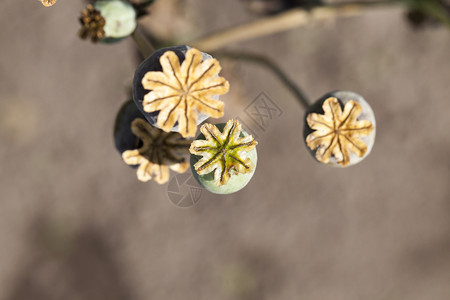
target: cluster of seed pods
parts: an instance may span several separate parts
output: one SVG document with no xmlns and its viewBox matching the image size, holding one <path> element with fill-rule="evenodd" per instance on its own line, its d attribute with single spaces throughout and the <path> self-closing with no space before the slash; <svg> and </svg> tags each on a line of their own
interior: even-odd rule
<svg viewBox="0 0 450 300">
<path fill-rule="evenodd" d="M 217 61 L 207 54 L 184 45 L 157 50 L 140 64 L 135 73 L 133 84 L 133 101 L 127 105 L 134 107 L 133 117 L 118 118 L 116 128 L 123 128 L 131 142 L 125 147 L 117 146 L 125 161 L 130 164 L 139 161 L 126 158 L 130 150 L 136 151 L 136 135 L 129 130 L 134 118 L 140 118 L 162 132 L 172 132 L 178 134 L 178 144 L 173 144 L 181 156 L 190 152 L 190 166 L 195 178 L 208 191 L 219 194 L 228 194 L 238 191 L 247 185 L 254 173 L 257 161 L 256 142 L 251 135 L 247 134 L 237 120 L 230 120 L 226 123 L 214 125 L 206 122 L 209 117 L 222 117 L 224 105 L 218 96 L 227 92 L 229 84 L 225 79 L 219 76 L 220 66 Z M 358 163 L 370 153 L 375 140 L 375 119 L 372 109 L 362 96 L 349 91 L 335 91 L 326 94 L 306 110 L 303 136 L 308 149 L 316 160 L 324 164 L 340 167 L 346 167 Z M 148 180 L 153 177 L 160 183 L 168 181 L 167 170 L 161 181 L 160 168 L 154 168 L 155 164 L 166 164 L 177 172 L 185 171 L 185 161 L 181 159 L 171 161 L 167 159 L 148 163 L 153 153 L 141 153 L 148 168 L 147 176 L 143 176 L 142 165 L 138 169 L 138 178 Z M 198 125 L 201 133 L 195 137 Z M 120 135 L 116 135 L 116 144 Z M 184 167 L 179 167 L 180 162 Z"/>
<path fill-rule="evenodd" d="M 227 194 L 238 191 L 247 185 L 255 171 L 257 161 L 256 140 L 245 131 L 236 119 L 220 124 L 209 124 L 209 118 L 219 118 L 223 116 L 225 104 L 218 98 L 229 91 L 229 82 L 219 75 L 221 68 L 219 62 L 210 55 L 185 45 L 156 50 L 137 67 L 133 80 L 132 99 L 124 105 L 117 116 L 115 130 L 115 144 L 125 163 L 137 169 L 137 178 L 142 181 L 153 180 L 161 185 L 169 180 L 169 170 L 182 174 L 190 168 L 194 176 L 203 187 L 212 193 Z M 373 147 L 375 136 L 375 119 L 372 109 L 362 96 L 349 91 L 335 91 L 326 94 L 307 109 L 305 114 L 303 138 L 308 149 L 316 160 L 324 164 L 340 167 L 346 167 L 358 163 L 368 155 Z M 82 26 L 79 35 L 84 39 L 89 38 L 94 42 L 113 43 L 130 35 L 135 31 L 138 11 L 131 3 L 119 0 L 99 0 L 87 6 L 79 19 Z M 54 5 L 54 1 L 42 1 L 45 6 Z"/>
<path fill-rule="evenodd" d="M 138 164 L 138 179 L 144 182 L 153 178 L 160 183 L 165 183 L 168 179 L 166 166 L 177 172 L 185 171 L 185 162 L 182 158 L 182 154 L 190 153 L 190 165 L 195 178 L 208 191 L 219 194 L 229 194 L 242 189 L 250 180 L 254 173 L 257 161 L 256 147 L 257 143 L 251 135 L 247 134 L 238 121 L 230 120 L 226 123 L 214 125 L 206 122 L 208 118 L 222 117 L 224 113 L 224 103 L 218 98 L 229 90 L 229 82 L 218 75 L 221 68 L 219 62 L 207 54 L 184 45 L 157 50 L 140 64 L 136 70 L 133 82 L 133 104 L 129 103 L 122 109 L 116 122 L 116 145 L 126 163 L 133 165 Z M 136 135 L 133 129 L 134 118 L 144 120 L 158 132 L 171 132 L 179 136 L 178 143 L 165 143 L 147 142 L 155 146 L 136 145 Z M 180 155 L 178 160 L 171 161 L 167 152 L 173 153 L 176 147 Z"/>
</svg>

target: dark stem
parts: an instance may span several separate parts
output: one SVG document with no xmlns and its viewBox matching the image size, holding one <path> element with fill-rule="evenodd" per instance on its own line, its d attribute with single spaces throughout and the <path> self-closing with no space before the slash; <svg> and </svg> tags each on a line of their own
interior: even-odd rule
<svg viewBox="0 0 450 300">
<path fill-rule="evenodd" d="M 215 56 L 233 59 L 238 60 L 243 60 L 252 62 L 260 64 L 264 66 L 274 73 L 279 79 L 295 96 L 298 100 L 301 105 L 306 109 L 310 106 L 310 102 L 303 92 L 299 86 L 295 84 L 281 68 L 275 63 L 268 58 L 259 54 L 238 52 L 216 52 Z"/>
<path fill-rule="evenodd" d="M 137 46 L 143 58 L 146 58 L 152 54 L 155 50 L 149 39 L 144 36 L 141 31 L 139 27 L 137 26 L 135 30 L 131 35 Z"/>
<path fill-rule="evenodd" d="M 407 4 L 409 3 L 413 9 L 418 9 L 440 21 L 447 26 L 450 27 L 450 13 L 448 9 L 445 5 L 444 1 L 440 1 L 438 0 L 434 1 L 432 0 L 424 1 L 398 0 L 404 2 Z"/>
</svg>

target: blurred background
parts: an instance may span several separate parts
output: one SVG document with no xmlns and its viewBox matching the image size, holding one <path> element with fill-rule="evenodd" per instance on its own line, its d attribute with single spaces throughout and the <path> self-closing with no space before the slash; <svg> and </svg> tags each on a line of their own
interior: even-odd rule
<svg viewBox="0 0 450 300">
<path fill-rule="evenodd" d="M 260 65 L 227 59 L 222 60 L 222 75 L 231 82 L 231 91 L 221 98 L 226 104 L 224 121 L 238 116 L 258 139 L 258 165 L 252 181 L 241 192 L 223 196 L 193 189 L 178 176 L 171 186 L 139 182 L 133 169 L 126 165 L 114 147 L 113 128 L 116 113 L 128 98 L 134 71 L 141 59 L 132 39 L 113 45 L 92 44 L 77 37 L 79 12 L 86 6 L 84 1 L 59 0 L 52 8 L 45 8 L 36 0 L 20 1 L 2 0 L 0 15 L 0 263 L 0 299 L 10 300 L 79 299 L 184 299 L 286 299 L 313 300 L 450 299 L 450 98 L 450 31 L 444 25 L 414 29 L 405 19 L 405 11 L 400 8 L 375 9 L 362 15 L 324 23 L 316 23 L 269 36 L 226 46 L 235 51 L 250 51 L 267 56 L 279 65 L 314 100 L 333 90 L 350 90 L 363 95 L 375 111 L 377 122 L 377 139 L 371 154 L 360 164 L 346 169 L 331 168 L 317 163 L 308 152 L 302 138 L 304 109 L 275 76 Z M 140 21 L 141 26 L 155 37 L 188 41 L 221 29 L 260 18 L 245 0 L 160 0 L 150 7 L 150 15 Z M 259 119 L 247 111 L 262 97 L 278 107 L 277 113 L 258 125 Z M 195 190 L 195 205 L 175 205 L 168 192 L 192 196 Z"/>
</svg>

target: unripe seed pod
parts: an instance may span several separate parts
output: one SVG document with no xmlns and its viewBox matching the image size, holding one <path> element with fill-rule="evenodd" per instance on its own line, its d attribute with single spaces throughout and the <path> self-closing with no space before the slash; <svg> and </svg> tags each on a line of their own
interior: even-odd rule
<svg viewBox="0 0 450 300">
<path fill-rule="evenodd" d="M 216 194 L 230 194 L 238 191 L 245 187 L 249 182 L 254 174 L 257 162 L 257 154 L 256 147 L 257 143 L 248 133 L 241 129 L 241 125 L 236 120 L 231 120 L 226 124 L 222 123 L 217 125 L 204 124 L 201 129 L 202 132 L 192 144 L 190 149 L 191 155 L 190 163 L 192 172 L 199 184 L 209 191 Z"/>
<path fill-rule="evenodd" d="M 104 0 L 100 1 L 94 1 L 94 8 L 100 12 L 102 17 L 106 20 L 103 29 L 105 33 L 105 37 L 100 40 L 102 42 L 109 43 L 118 41 L 132 34 L 135 29 L 137 25 L 137 18 L 136 11 L 132 5 L 128 2 L 119 0 Z"/>
</svg>

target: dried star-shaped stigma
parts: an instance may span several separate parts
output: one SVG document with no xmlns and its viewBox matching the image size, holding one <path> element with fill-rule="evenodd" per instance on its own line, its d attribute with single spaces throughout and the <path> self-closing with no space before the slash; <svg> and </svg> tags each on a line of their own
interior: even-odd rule
<svg viewBox="0 0 450 300">
<path fill-rule="evenodd" d="M 327 164 L 333 154 L 340 165 L 345 166 L 349 164 L 350 160 L 350 151 L 361 157 L 367 152 L 367 145 L 357 137 L 368 136 L 373 129 L 373 124 L 368 120 L 357 121 L 362 111 L 360 104 L 352 100 L 347 102 L 342 113 L 341 105 L 336 97 L 330 97 L 325 100 L 322 106 L 325 115 L 310 113 L 307 117 L 307 122 L 310 128 L 316 131 L 307 136 L 306 141 L 308 146 L 313 150 L 317 148 L 316 155 L 317 160 Z"/>
<path fill-rule="evenodd" d="M 255 148 L 257 143 L 251 135 L 240 137 L 241 131 L 241 124 L 235 120 L 231 120 L 226 123 L 222 134 L 217 127 L 211 124 L 204 124 L 200 129 L 207 140 L 195 140 L 191 145 L 190 152 L 195 155 L 204 156 L 193 166 L 199 175 L 205 175 L 215 170 L 214 178 L 216 186 L 221 186 L 227 183 L 232 174 L 243 173 L 248 173 L 252 171 L 255 166 L 251 160 L 245 156 L 245 152 L 249 152 Z"/>
<path fill-rule="evenodd" d="M 172 132 L 168 133 L 152 126 L 143 119 L 137 118 L 132 123 L 131 127 L 132 131 L 142 142 L 142 146 L 138 149 L 125 151 L 122 155 L 123 160 L 129 165 L 139 165 L 137 172 L 137 176 L 140 181 L 146 182 L 153 178 L 157 183 L 162 184 L 168 181 L 169 177 L 169 168 L 176 172 L 181 173 L 185 172 L 189 165 L 181 154 L 188 153 L 188 148 L 192 141 L 182 138 L 178 133 Z"/>
<path fill-rule="evenodd" d="M 229 89 L 229 83 L 222 77 L 217 76 L 221 69 L 220 65 L 216 59 L 207 59 L 203 61 L 201 52 L 192 48 L 187 51 L 185 59 L 181 65 L 177 56 L 173 51 L 167 51 L 160 57 L 160 62 L 163 72 L 153 71 L 147 72 L 142 80 L 142 84 L 145 89 L 152 90 L 148 94 L 144 96 L 143 107 L 146 112 L 160 111 L 157 120 L 157 125 L 165 131 L 170 131 L 177 121 L 178 122 L 180 134 L 184 137 L 194 137 L 197 129 L 197 114 L 202 113 L 210 116 L 216 118 L 223 116 L 223 102 L 213 99 L 212 96 L 225 94 Z"/>
<path fill-rule="evenodd" d="M 41 0 L 41 2 L 45 7 L 49 7 L 55 4 L 57 0 Z"/>
<path fill-rule="evenodd" d="M 96 10 L 92 4 L 88 4 L 81 14 L 79 20 L 82 26 L 79 32 L 80 38 L 85 39 L 90 38 L 93 43 L 97 42 L 101 39 L 105 37 L 105 33 L 104 28 L 106 22 L 104 18 L 101 14 L 100 11 Z"/>
</svg>

